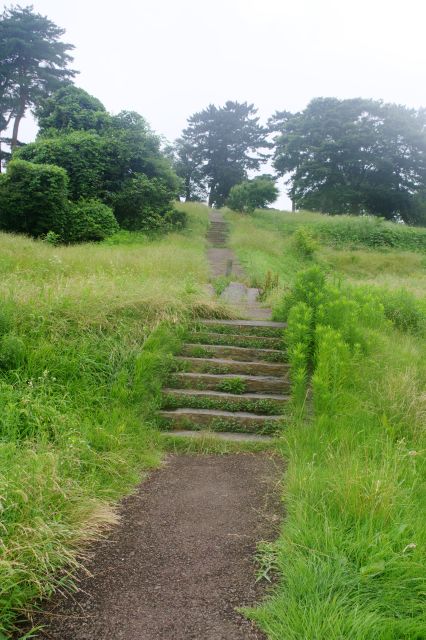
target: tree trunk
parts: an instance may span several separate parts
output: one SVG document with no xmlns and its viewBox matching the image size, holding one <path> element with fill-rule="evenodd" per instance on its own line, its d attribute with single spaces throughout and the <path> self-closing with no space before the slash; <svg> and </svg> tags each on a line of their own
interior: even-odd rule
<svg viewBox="0 0 426 640">
<path fill-rule="evenodd" d="M 295 212 L 296 210 L 296 203 L 294 198 L 291 199 L 292 205 L 292 212 Z"/>
<path fill-rule="evenodd" d="M 25 114 L 26 106 L 26 98 L 24 94 L 21 94 L 20 98 L 20 102 L 19 109 L 15 117 L 12 134 L 11 145 L 11 151 L 13 152 L 17 145 L 18 141 L 18 135 L 20 123 Z"/>
</svg>

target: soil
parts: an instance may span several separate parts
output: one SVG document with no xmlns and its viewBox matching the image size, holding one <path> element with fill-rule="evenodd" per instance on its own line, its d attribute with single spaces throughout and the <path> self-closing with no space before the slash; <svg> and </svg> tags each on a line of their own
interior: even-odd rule
<svg viewBox="0 0 426 640">
<path fill-rule="evenodd" d="M 107 538 L 92 546 L 86 566 L 91 575 L 83 571 L 79 577 L 79 591 L 71 596 L 59 595 L 46 605 L 44 613 L 35 623 L 46 625 L 37 637 L 54 640 L 259 640 L 266 636 L 236 611 L 236 607 L 255 604 L 266 594 L 266 585 L 255 581 L 254 557 L 257 541 L 275 539 L 282 516 L 279 486 L 283 470 L 281 459 L 267 454 L 243 454 L 222 455 L 181 455 L 168 457 L 163 467 L 155 471 L 138 487 L 136 493 L 121 502 L 120 524 L 112 530 Z"/>
</svg>

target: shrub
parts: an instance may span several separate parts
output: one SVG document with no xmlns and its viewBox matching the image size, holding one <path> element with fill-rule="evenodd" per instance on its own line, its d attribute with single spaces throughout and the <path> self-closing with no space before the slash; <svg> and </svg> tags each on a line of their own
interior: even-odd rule
<svg viewBox="0 0 426 640">
<path fill-rule="evenodd" d="M 14 160 L 9 163 L 6 177 L 0 181 L 0 228 L 9 231 L 26 233 L 34 237 L 38 237 L 51 231 L 63 236 L 67 217 L 68 205 L 67 195 L 68 181 L 66 172 L 62 168 L 51 165 L 40 165 L 20 160 Z"/>
<path fill-rule="evenodd" d="M 312 380 L 314 404 L 315 411 L 317 415 L 325 414 L 332 415 L 338 410 L 343 390 L 350 371 L 350 351 L 340 332 L 330 327 L 318 325 L 316 329 L 315 341 L 316 345 L 315 360 L 315 371 Z"/>
<path fill-rule="evenodd" d="M 295 232 L 293 236 L 293 243 L 296 251 L 302 258 L 309 259 L 313 257 L 315 252 L 318 248 L 318 244 L 314 238 L 311 230 L 307 227 L 299 227 Z"/>
<path fill-rule="evenodd" d="M 278 196 L 278 191 L 272 178 L 268 176 L 261 176 L 251 180 L 247 180 L 232 187 L 228 196 L 227 205 L 233 210 L 240 212 L 252 213 L 256 208 L 265 208 L 267 204 L 274 202 Z"/>
<path fill-rule="evenodd" d="M 144 230 L 157 229 L 172 226 L 174 221 L 182 224 L 183 217 L 173 210 L 172 201 L 174 194 L 165 182 L 157 178 L 150 179 L 142 174 L 127 181 L 122 190 L 115 195 L 113 202 L 115 215 L 121 227 L 130 230 Z"/>
<path fill-rule="evenodd" d="M 313 315 L 312 310 L 305 302 L 299 302 L 291 308 L 288 318 L 288 325 L 285 334 L 287 349 L 287 355 L 290 368 L 292 386 L 291 389 L 292 397 L 296 410 L 303 409 L 305 401 L 307 388 L 308 376 L 312 358 L 313 334 Z"/>
<path fill-rule="evenodd" d="M 287 292 L 280 306 L 279 315 L 283 320 L 287 320 L 291 308 L 299 302 L 303 302 L 312 308 L 315 317 L 319 304 L 324 301 L 326 284 L 325 274 L 319 266 L 314 266 L 298 273 L 295 283 L 291 291 Z"/>
<path fill-rule="evenodd" d="M 83 131 L 74 131 L 70 133 L 51 138 L 40 139 L 16 151 L 15 156 L 39 164 L 37 165 L 53 164 L 65 169 L 69 178 L 69 195 L 72 200 L 77 200 L 81 198 L 104 198 L 107 194 L 108 184 L 106 180 L 107 171 L 111 172 L 109 152 L 110 146 L 107 139 L 95 133 Z"/>
<path fill-rule="evenodd" d="M 404 332 L 415 334 L 423 334 L 426 330 L 426 311 L 425 304 L 416 299 L 414 295 L 407 291 L 401 289 L 396 291 L 377 290 L 376 296 L 380 301 L 383 306 L 385 317 L 389 320 L 399 329 Z"/>
<path fill-rule="evenodd" d="M 69 214 L 65 236 L 66 242 L 100 241 L 114 234 L 119 230 L 119 226 L 111 208 L 96 199 L 90 199 L 86 200 L 81 200 L 77 203 L 70 204 Z"/>
</svg>

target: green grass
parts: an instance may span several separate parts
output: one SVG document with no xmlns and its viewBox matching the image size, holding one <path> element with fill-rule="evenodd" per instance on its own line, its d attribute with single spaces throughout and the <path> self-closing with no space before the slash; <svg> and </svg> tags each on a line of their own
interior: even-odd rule
<svg viewBox="0 0 426 640">
<path fill-rule="evenodd" d="M 250 284 L 262 287 L 268 277 L 268 273 L 278 275 L 279 285 L 268 292 L 267 300 L 273 304 L 282 297 L 283 288 L 294 279 L 296 274 L 307 262 L 305 257 L 296 250 L 296 242 L 293 235 L 299 228 L 308 228 L 318 243 L 319 247 L 312 260 L 322 265 L 337 282 L 342 277 L 354 284 L 368 284 L 392 290 L 399 289 L 409 290 L 418 298 L 425 297 L 426 285 L 426 244 L 420 241 L 414 250 L 405 250 L 402 242 L 395 248 L 384 245 L 370 246 L 359 240 L 355 244 L 351 239 L 351 233 L 341 234 L 349 241 L 336 243 L 331 236 L 320 231 L 324 228 L 342 227 L 346 231 L 352 227 L 367 226 L 371 224 L 364 219 L 345 216 L 326 216 L 310 212 L 290 213 L 271 211 L 257 211 L 252 215 L 244 216 L 226 211 L 226 215 L 231 225 L 231 245 L 248 274 Z M 384 227 L 393 229 L 398 235 L 413 234 L 426 239 L 426 229 L 420 228 L 412 229 L 390 223 L 383 223 Z M 406 249 L 411 247 L 410 243 L 405 244 Z M 376 225 L 372 222 L 373 232 Z"/>
<path fill-rule="evenodd" d="M 279 274 L 279 287 L 267 295 L 278 319 L 286 319 L 296 303 L 322 304 L 311 317 L 332 328 L 312 335 L 315 351 L 312 401 L 307 398 L 302 419 L 298 411 L 280 440 L 279 449 L 288 462 L 283 491 L 287 515 L 278 541 L 259 552 L 259 573 L 278 570 L 278 582 L 269 598 L 260 606 L 245 613 L 257 621 L 271 639 L 360 640 L 422 640 L 426 637 L 426 531 L 423 518 L 426 511 L 426 399 L 424 391 L 426 387 L 425 258 L 417 246 L 416 251 L 365 247 L 361 242 L 331 242 L 328 235 L 309 232 L 317 245 L 311 257 L 300 250 L 300 237 L 294 242 L 294 231 L 302 225 L 350 225 L 351 219 L 328 218 L 314 214 L 281 214 L 277 212 L 257 212 L 251 217 L 227 214 L 232 226 L 232 244 L 253 281 L 262 282 L 269 271 Z M 332 292 L 319 299 L 303 289 L 290 293 L 299 270 L 317 264 L 327 273 Z M 289 355 L 300 365 L 303 350 Z M 304 308 L 300 308 L 293 321 L 300 322 Z"/>
<path fill-rule="evenodd" d="M 143 471 L 159 463 L 164 445 L 152 418 L 160 405 L 162 382 L 180 345 L 182 328 L 191 318 L 220 315 L 221 311 L 205 294 L 203 286 L 208 278 L 203 242 L 207 219 L 205 207 L 185 206 L 189 213 L 189 229 L 155 239 L 144 237 L 107 244 L 54 247 L 22 237 L 0 234 L 0 636 L 9 633 L 19 616 L 37 598 L 50 595 L 57 586 L 71 585 L 78 549 L 116 519 L 114 502 L 128 491 L 143 477 Z M 57 571 L 66 565 L 65 574 Z"/>
</svg>

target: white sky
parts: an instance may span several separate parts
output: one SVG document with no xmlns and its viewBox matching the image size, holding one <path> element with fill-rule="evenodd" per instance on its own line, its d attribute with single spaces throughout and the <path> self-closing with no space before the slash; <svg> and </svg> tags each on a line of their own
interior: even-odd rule
<svg viewBox="0 0 426 640">
<path fill-rule="evenodd" d="M 426 106 L 426 49 L 424 40 L 426 0 L 174 0 L 122 0 L 118 3 L 105 0 L 32 0 L 35 9 L 66 29 L 65 40 L 75 45 L 73 66 L 81 72 L 75 83 L 101 100 L 109 111 L 135 110 L 142 114 L 156 131 L 173 140 L 180 134 L 188 116 L 211 103 L 221 104 L 228 100 L 248 101 L 256 104 L 263 122 L 276 110 L 301 110 L 313 97 L 322 96 L 380 98 L 414 107 Z M 36 127 L 30 117 L 23 122 L 20 138 L 27 142 L 35 137 Z M 287 204 L 283 196 L 279 204 Z"/>
</svg>

